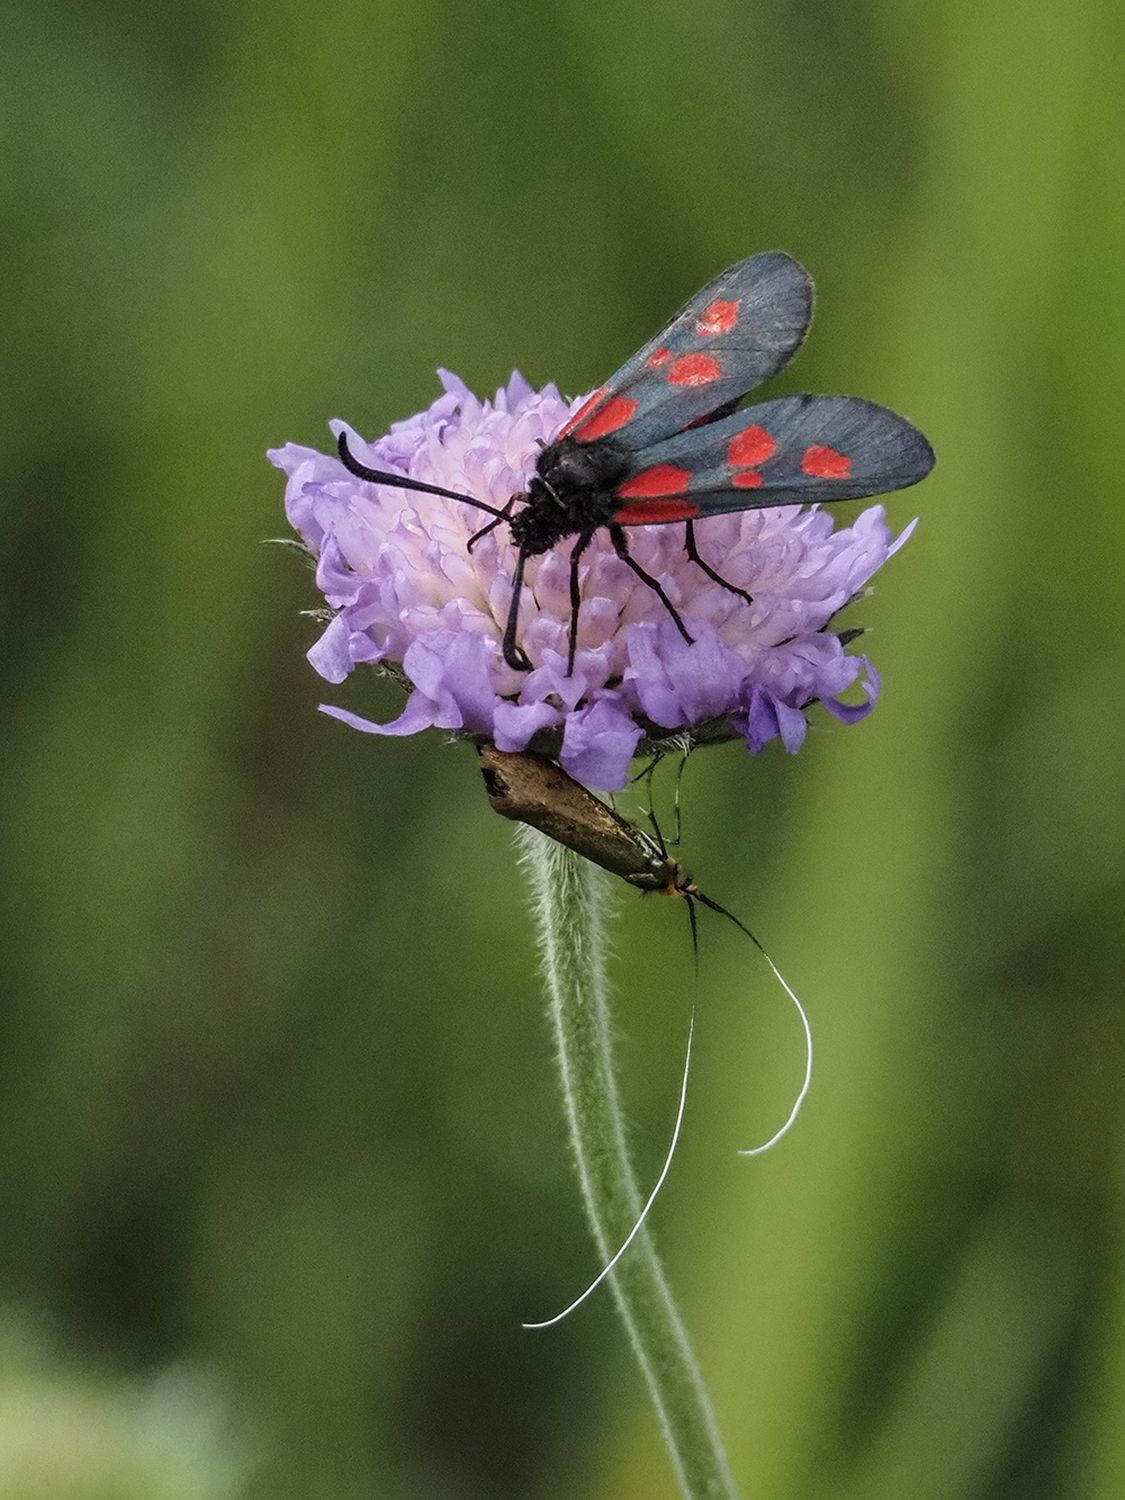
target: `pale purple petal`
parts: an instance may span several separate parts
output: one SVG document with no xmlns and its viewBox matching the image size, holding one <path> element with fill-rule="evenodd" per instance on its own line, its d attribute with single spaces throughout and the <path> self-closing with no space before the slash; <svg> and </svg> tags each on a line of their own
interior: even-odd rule
<svg viewBox="0 0 1125 1500">
<path fill-rule="evenodd" d="M 865 696 L 865 701 L 857 704 L 849 704 L 831 696 L 825 696 L 822 700 L 825 708 L 839 721 L 845 724 L 854 724 L 866 717 L 876 705 L 881 687 L 881 679 L 877 670 L 865 654 L 855 659 L 861 664 L 862 674 L 858 679 Z"/>
<path fill-rule="evenodd" d="M 753 754 L 759 753 L 769 741 L 780 736 L 787 751 L 794 753 L 800 749 L 807 731 L 807 720 L 800 710 L 784 703 L 772 692 L 759 683 L 750 684 L 745 710 L 733 716 L 733 724 L 745 737 L 748 750 Z"/>
<path fill-rule="evenodd" d="M 628 633 L 629 666 L 624 679 L 632 685 L 641 708 L 654 723 L 670 728 L 700 723 L 728 711 L 746 674 L 746 661 L 724 642 L 713 626 L 695 626 L 693 643 L 685 642 L 670 618 L 652 625 L 644 624 L 631 627 Z"/>
<path fill-rule="evenodd" d="M 592 704 L 568 715 L 559 760 L 564 769 L 578 781 L 608 791 L 621 790 L 628 784 L 631 759 L 643 732 L 623 707 L 617 695 L 606 694 Z"/>
<path fill-rule="evenodd" d="M 341 614 L 334 618 L 319 639 L 307 653 L 307 658 L 316 671 L 328 681 L 337 684 L 343 682 L 353 669 L 354 665 L 349 646 L 352 634 L 345 616 Z"/>
<path fill-rule="evenodd" d="M 508 752 L 524 750 L 534 736 L 542 730 L 559 724 L 563 717 L 560 710 L 545 702 L 519 704 L 503 701 L 495 709 L 493 725 L 493 742 L 498 750 Z"/>
<path fill-rule="evenodd" d="M 785 749 L 791 754 L 795 754 L 802 747 L 808 728 L 808 722 L 803 712 L 779 701 L 775 701 L 775 711 L 777 715 L 780 736 Z"/>
<path fill-rule="evenodd" d="M 908 523 L 887 550 L 887 557 L 893 556 L 911 537 L 918 526 L 920 518 L 915 517 Z"/>
<path fill-rule="evenodd" d="M 330 705 L 318 705 L 321 712 L 365 733 L 389 736 L 401 736 L 415 733 L 435 725 L 435 705 L 422 694 L 415 692 L 410 697 L 401 715 L 396 719 L 385 724 L 379 724 L 341 708 Z"/>
<path fill-rule="evenodd" d="M 403 670 L 417 689 L 434 704 L 435 724 L 444 729 L 462 729 L 471 733 L 490 733 L 497 700 L 489 676 L 490 646 L 483 636 L 473 632 L 437 631 L 412 643 L 403 657 Z"/>
</svg>

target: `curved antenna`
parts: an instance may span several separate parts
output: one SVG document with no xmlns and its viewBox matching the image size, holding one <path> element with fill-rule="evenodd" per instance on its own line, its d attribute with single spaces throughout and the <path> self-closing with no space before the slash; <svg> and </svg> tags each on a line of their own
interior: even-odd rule
<svg viewBox="0 0 1125 1500">
<path fill-rule="evenodd" d="M 698 987 L 699 971 L 698 927 L 694 906 L 695 900 L 730 920 L 754 943 L 798 1012 L 804 1032 L 806 1044 L 806 1063 L 802 1084 L 784 1124 L 761 1146 L 739 1150 L 739 1155 L 756 1156 L 769 1150 L 787 1134 L 795 1122 L 811 1086 L 813 1058 L 813 1043 L 811 1027 L 803 1005 L 757 937 L 731 912 L 696 889 L 682 891 L 690 923 L 695 980 Z M 655 1184 L 631 1229 L 615 1253 L 580 1295 L 558 1314 L 546 1320 L 522 1323 L 522 1327 L 529 1330 L 541 1330 L 557 1325 L 584 1303 L 619 1263 L 640 1231 L 666 1180 L 677 1148 L 685 1112 L 696 1016 L 696 1001 L 693 997 L 676 1118 L 667 1154 Z"/>
<path fill-rule="evenodd" d="M 796 1008 L 804 1031 L 806 1046 L 806 1061 L 803 1081 L 789 1114 L 783 1125 L 763 1144 L 753 1148 L 741 1148 L 738 1154 L 749 1157 L 760 1155 L 768 1151 L 787 1134 L 795 1122 L 811 1086 L 813 1061 L 813 1041 L 809 1020 L 801 1002 L 764 948 L 763 954 L 774 975 Z"/>
<path fill-rule="evenodd" d="M 797 1010 L 805 1036 L 806 1057 L 803 1081 L 785 1122 L 766 1142 L 756 1147 L 740 1149 L 739 1155 L 751 1157 L 766 1153 L 787 1134 L 794 1124 L 811 1087 L 813 1064 L 813 1041 L 810 1023 L 802 1003 L 759 940 L 734 914 L 697 890 L 694 897 L 710 909 L 726 917 L 748 936 L 765 959 L 775 977 Z"/>
<path fill-rule="evenodd" d="M 521 1325 L 524 1329 L 535 1330 L 548 1328 L 561 1322 L 580 1306 L 608 1276 L 627 1251 L 643 1225 L 668 1175 L 677 1146 L 685 1111 L 697 1004 L 693 998 L 676 1120 L 666 1158 L 653 1189 L 628 1234 L 616 1252 L 585 1290 L 562 1311 L 553 1317 L 539 1322 L 526 1322 Z M 692 913 L 693 934 L 695 924 Z"/>
<path fill-rule="evenodd" d="M 500 520 L 507 519 L 507 513 L 473 497 L 422 481 L 384 471 L 374 470 L 360 463 L 351 453 L 345 433 L 342 429 L 337 438 L 337 447 L 340 458 L 344 465 L 355 477 L 371 482 L 430 494 L 463 502 L 483 511 Z"/>
</svg>

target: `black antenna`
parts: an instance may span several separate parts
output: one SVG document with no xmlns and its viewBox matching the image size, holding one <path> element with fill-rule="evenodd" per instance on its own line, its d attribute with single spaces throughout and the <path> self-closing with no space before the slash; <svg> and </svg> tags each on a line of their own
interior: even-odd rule
<svg viewBox="0 0 1125 1500">
<path fill-rule="evenodd" d="M 746 935 L 769 962 L 769 956 L 758 938 L 730 911 L 697 889 L 691 892 L 703 905 L 727 918 Z"/>
<path fill-rule="evenodd" d="M 689 918 L 693 958 L 693 966 L 695 979 L 698 984 L 700 974 L 700 965 L 699 950 L 698 927 L 693 895 L 685 891 L 684 896 Z"/>
<path fill-rule="evenodd" d="M 483 511 L 500 520 L 507 519 L 507 513 L 467 495 L 414 479 L 384 471 L 374 470 L 358 462 L 350 452 L 345 432 L 341 431 L 336 442 L 340 458 L 348 470 L 357 477 L 367 481 L 435 495 L 460 501 Z"/>
</svg>

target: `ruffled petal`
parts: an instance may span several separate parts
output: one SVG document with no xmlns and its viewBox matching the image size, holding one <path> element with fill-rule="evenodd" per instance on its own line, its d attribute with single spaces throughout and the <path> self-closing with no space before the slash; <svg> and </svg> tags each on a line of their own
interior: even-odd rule
<svg viewBox="0 0 1125 1500">
<path fill-rule="evenodd" d="M 825 696 L 822 700 L 826 709 L 839 721 L 848 725 L 856 723 L 866 717 L 876 705 L 881 687 L 881 677 L 868 656 L 864 655 L 855 659 L 861 664 L 860 684 L 865 696 L 865 701 L 857 704 L 849 704 L 830 696 Z"/>
<path fill-rule="evenodd" d="M 422 694 L 414 692 L 408 700 L 402 714 L 396 719 L 385 724 L 379 724 L 341 708 L 330 705 L 318 705 L 321 712 L 365 733 L 389 736 L 402 736 L 415 733 L 435 725 L 435 705 Z"/>
<path fill-rule="evenodd" d="M 507 752 L 522 751 L 541 730 L 558 725 L 562 719 L 561 711 L 546 702 L 524 704 L 502 702 L 496 707 L 493 724 L 493 742 L 498 750 Z"/>
<path fill-rule="evenodd" d="M 746 675 L 746 662 L 735 650 L 726 646 L 716 629 L 709 625 L 694 627 L 692 643 L 685 641 L 670 618 L 655 625 L 636 625 L 628 631 L 629 666 L 624 679 L 633 685 L 639 705 L 650 719 L 663 727 L 676 728 L 702 722 L 728 712 Z"/>
<path fill-rule="evenodd" d="M 588 786 L 608 791 L 620 790 L 627 786 L 631 759 L 643 732 L 623 707 L 617 695 L 606 694 L 592 704 L 568 715 L 559 759 L 563 767 L 572 777 Z"/>
<path fill-rule="evenodd" d="M 747 748 L 751 754 L 758 754 L 771 740 L 780 736 L 785 749 L 791 753 L 796 753 L 803 743 L 808 727 L 803 712 L 785 703 L 772 692 L 758 683 L 752 683 L 749 688 L 745 709 L 734 717 L 734 725 L 745 737 Z"/>
<path fill-rule="evenodd" d="M 316 671 L 326 680 L 335 684 L 343 682 L 353 669 L 354 664 L 349 647 L 352 634 L 344 617 L 338 614 L 307 654 L 307 658 Z"/>
</svg>

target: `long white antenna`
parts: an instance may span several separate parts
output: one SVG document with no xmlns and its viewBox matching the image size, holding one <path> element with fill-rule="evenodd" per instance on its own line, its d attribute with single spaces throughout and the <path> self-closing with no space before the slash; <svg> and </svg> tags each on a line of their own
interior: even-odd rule
<svg viewBox="0 0 1125 1500">
<path fill-rule="evenodd" d="M 694 895 L 702 904 L 726 917 L 748 937 L 759 951 L 798 1012 L 804 1032 L 806 1044 L 806 1063 L 802 1084 L 788 1116 L 781 1128 L 762 1145 L 740 1151 L 741 1155 L 754 1156 L 766 1152 L 785 1136 L 794 1124 L 811 1086 L 813 1059 L 813 1043 L 811 1029 L 807 1015 L 801 1002 L 755 934 L 730 911 L 696 889 Z"/>
<path fill-rule="evenodd" d="M 627 1251 L 643 1225 L 668 1175 L 677 1147 L 685 1112 L 696 1015 L 696 1002 L 693 998 L 677 1112 L 670 1144 L 658 1178 L 638 1217 L 621 1245 L 583 1292 L 558 1314 L 543 1321 L 522 1323 L 521 1327 L 531 1330 L 547 1329 L 563 1321 L 583 1303 L 609 1275 Z M 803 1081 L 784 1124 L 761 1146 L 739 1150 L 741 1156 L 756 1156 L 765 1153 L 778 1143 L 792 1128 L 811 1087 L 813 1064 L 813 1037 L 807 1014 L 800 1000 L 757 937 L 726 909 L 696 890 L 687 899 L 696 963 L 696 980 L 698 984 L 698 953 L 693 898 L 728 918 L 752 940 L 797 1011 L 805 1035 L 806 1057 Z"/>
<path fill-rule="evenodd" d="M 662 1187 L 670 1169 L 677 1146 L 685 1111 L 696 1013 L 696 1007 L 693 999 L 677 1113 L 672 1137 L 664 1163 L 654 1187 L 629 1233 L 616 1252 L 582 1293 L 558 1314 L 544 1321 L 522 1323 L 524 1329 L 545 1329 L 561 1322 L 580 1306 L 611 1272 L 626 1252 L 640 1230 Z"/>
<path fill-rule="evenodd" d="M 783 1125 L 763 1144 L 753 1148 L 740 1149 L 739 1155 L 751 1157 L 766 1153 L 787 1134 L 795 1122 L 811 1086 L 813 1063 L 813 1040 L 809 1020 L 801 1002 L 768 953 L 758 944 L 760 950 L 776 978 L 796 1008 L 804 1031 L 806 1046 L 806 1061 L 803 1081 L 789 1114 Z"/>
</svg>

